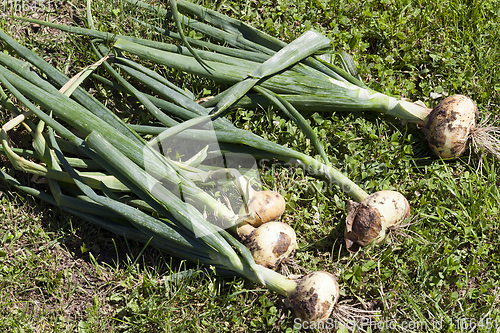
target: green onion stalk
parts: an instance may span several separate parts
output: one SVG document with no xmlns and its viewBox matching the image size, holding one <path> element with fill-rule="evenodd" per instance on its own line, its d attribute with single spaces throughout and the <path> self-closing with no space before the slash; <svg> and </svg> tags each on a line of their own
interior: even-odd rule
<svg viewBox="0 0 500 333">
<path fill-rule="evenodd" d="M 384 239 L 389 228 L 400 225 L 405 218 L 409 215 L 409 205 L 403 195 L 393 191 L 382 191 L 367 197 L 358 204 L 352 202 L 347 206 L 357 208 L 348 210 L 348 219 L 349 223 L 346 229 L 346 245 L 349 250 L 354 251 L 359 248 L 359 245 L 365 245 L 372 242 L 379 244 Z M 231 124 L 226 122 L 218 123 L 219 118 L 214 123 L 218 129 L 216 133 L 219 142 L 234 143 L 237 137 L 234 137 L 229 140 L 227 134 L 224 133 L 225 129 L 234 128 Z M 135 130 L 152 135 L 157 135 L 156 140 L 162 137 L 164 132 L 168 132 L 166 128 L 162 127 L 138 125 L 132 126 Z M 189 135 L 185 136 L 186 139 L 197 137 L 201 139 L 207 136 L 201 131 L 189 130 Z M 179 101 L 180 99 L 159 89 L 154 89 L 157 93 L 171 99 Z M 149 87 L 154 85 L 143 77 L 136 74 L 133 76 Z M 182 112 L 176 112 L 174 107 L 172 113 L 181 116 L 187 115 Z M 161 108 L 162 104 L 157 98 L 151 98 L 152 101 L 157 103 Z M 187 133 L 179 133 L 180 137 L 184 137 Z M 169 105 L 165 105 L 165 110 L 170 110 Z M 105 83 L 112 85 L 104 79 L 100 78 Z M 396 202 L 397 204 L 391 206 L 390 202 Z M 256 156 L 263 153 L 255 152 Z M 376 213 L 371 212 L 375 207 Z M 281 149 L 279 145 L 274 149 Z M 199 107 L 193 108 L 198 110 Z"/>
<path fill-rule="evenodd" d="M 57 128 L 58 133 L 84 151 L 86 155 L 92 157 L 93 151 L 95 161 L 103 160 L 102 156 L 115 153 L 110 160 L 105 159 L 101 165 L 110 164 L 105 170 L 109 173 L 99 176 L 87 173 L 77 174 L 87 187 L 107 190 L 111 197 L 115 191 L 132 191 L 156 211 L 182 222 L 185 228 L 196 236 L 205 239 L 209 246 L 216 247 L 220 240 L 213 239 L 213 234 L 217 235 L 219 230 L 210 224 L 205 225 L 193 223 L 204 210 L 215 215 L 216 221 L 221 227 L 235 229 L 242 217 L 198 187 L 194 183 L 177 165 L 158 153 L 145 143 L 141 147 L 112 129 L 107 124 L 96 118 L 84 108 L 61 93 L 52 95 L 0 66 L 0 80 L 12 95 L 42 120 L 40 124 L 48 123 Z M 20 170 L 48 178 L 51 189 L 60 192 L 58 182 L 75 183 L 75 177 L 69 172 L 62 172 L 57 162 L 64 162 L 56 153 L 57 161 L 52 151 L 45 144 L 41 129 L 36 128 L 34 148 L 45 165 L 38 164 L 19 157 L 9 147 L 7 132 L 4 126 L 2 130 L 2 149 L 15 167 Z M 252 235 L 250 240 L 257 243 L 259 248 L 272 248 L 266 244 L 286 241 L 279 248 L 290 248 L 286 251 L 271 253 L 274 260 L 268 263 L 267 258 L 261 259 L 260 253 L 253 250 L 252 254 L 257 262 L 269 268 L 274 268 L 296 249 L 295 232 L 289 228 L 283 232 L 292 242 L 282 237 L 257 238 L 258 234 Z M 26 95 L 47 108 L 49 104 L 54 115 L 64 120 L 86 136 L 85 141 L 53 120 L 29 101 Z M 177 206 L 184 201 L 191 204 L 187 207 L 198 207 L 197 211 L 181 210 Z M 91 200 L 100 203 L 94 196 L 86 192 L 79 186 L 80 190 Z M 152 203 L 145 200 L 151 196 L 156 200 Z M 52 145 L 58 144 L 54 139 Z M 125 157 L 118 155 L 124 152 Z"/>
<path fill-rule="evenodd" d="M 391 97 L 370 89 L 360 79 L 350 74 L 347 65 L 344 69 L 322 60 L 322 56 L 308 57 L 292 70 L 303 75 L 296 82 L 275 89 L 299 109 L 321 111 L 375 111 L 388 114 L 404 120 L 417 123 L 421 125 L 425 124 L 430 110 L 424 106 Z M 189 2 L 184 0 L 179 0 L 178 5 L 179 9 L 188 13 L 190 17 L 179 15 L 185 25 L 223 43 L 230 45 L 227 49 L 238 48 L 248 52 L 260 53 L 266 59 L 287 46 L 285 42 L 270 36 L 240 21 L 217 12 Z M 162 17 L 174 19 L 167 15 L 168 11 L 158 6 L 152 6 L 141 1 L 131 0 L 125 1 L 154 12 Z M 243 54 L 231 57 L 223 56 L 217 58 L 205 59 L 227 64 L 226 59 L 231 58 L 240 62 L 259 59 L 258 57 Z M 313 79 L 323 81 L 324 86 L 317 82 L 317 87 L 307 90 L 297 87 Z M 170 36 L 176 38 L 172 33 L 154 26 L 157 31 Z M 221 52 L 215 49 L 211 52 L 198 52 L 202 58 L 210 53 Z M 223 80 L 214 75 L 213 80 Z M 342 57 L 338 57 L 342 60 L 350 61 Z M 263 102 L 262 97 L 258 102 Z M 166 50 L 160 47 L 156 47 L 162 50 Z"/>
<path fill-rule="evenodd" d="M 2 99 L 7 108 L 17 115 L 17 124 L 23 120 L 33 138 L 33 150 L 11 149 L 7 132 L 16 126 L 16 121 L 2 126 L 2 151 L 19 170 L 47 177 L 51 195 L 23 184 L 1 170 L 0 178 L 16 188 L 116 233 L 138 241 L 147 242 L 176 256 L 197 263 L 214 266 L 218 271 L 243 276 L 288 298 L 291 308 L 297 316 L 306 320 L 327 320 L 338 298 L 338 285 L 334 276 L 325 272 L 312 273 L 299 280 L 291 280 L 270 269 L 256 263 L 251 252 L 228 231 L 209 222 L 197 207 L 179 197 L 168 185 L 181 186 L 183 195 L 201 191 L 186 174 L 183 168 L 156 152 L 138 135 L 124 123 L 115 128 L 107 122 L 116 120 L 110 111 L 91 98 L 88 103 L 98 107 L 101 117 L 73 99 L 33 73 L 26 73 L 18 61 L 2 57 L 7 67 L 0 66 L 0 83 L 13 96 L 30 111 L 25 113 L 20 113 L 2 89 Z M 76 164 L 87 168 L 91 160 L 105 175 L 115 177 L 115 185 L 102 181 L 99 177 L 85 176 L 74 168 Z M 58 142 L 65 142 L 83 155 L 85 159 L 67 158 L 69 149 L 62 149 Z M 157 181 L 146 172 L 145 162 L 154 164 L 151 168 L 157 171 L 170 182 Z M 196 200 L 207 207 L 216 208 L 210 195 L 197 195 Z M 36 164 L 17 155 L 16 151 L 26 156 L 34 157 L 44 163 Z M 125 192 L 132 192 L 137 198 L 135 204 L 121 195 Z M 39 60 L 32 52 L 18 48 L 29 58 Z M 88 97 L 82 90 L 72 88 L 72 92 L 79 92 L 83 100 Z M 38 118 L 38 124 L 27 118 L 32 114 Z M 155 182 L 156 191 L 152 191 L 150 182 Z M 51 72 L 44 63 L 46 73 Z M 36 106 L 33 102 L 41 106 L 46 112 Z M 183 123 L 168 128 L 174 129 Z"/>
<path fill-rule="evenodd" d="M 224 118 L 219 118 L 213 122 L 217 140 L 226 147 L 237 148 L 241 151 L 241 146 L 246 146 L 252 148 L 243 150 L 262 158 L 281 160 L 292 166 L 301 166 L 312 175 L 323 178 L 336 184 L 354 200 L 358 202 L 366 198 L 368 194 L 334 167 L 326 163 L 323 163 L 312 157 L 264 139 L 257 135 L 237 128 Z M 182 94 L 164 85 L 160 85 L 156 82 L 140 79 L 153 85 L 175 100 L 174 105 L 145 94 L 147 99 L 171 112 L 175 112 L 185 119 L 193 119 L 203 115 L 207 115 L 210 110 L 199 105 Z M 96 114 L 91 117 L 98 117 L 107 120 L 111 126 L 119 130 L 121 135 L 128 137 L 136 142 L 137 133 L 114 116 L 110 116 L 102 111 L 102 106 L 93 99 L 77 88 L 73 94 L 75 100 L 91 103 L 93 107 L 88 110 Z M 11 47 L 23 57 L 34 64 L 52 80 L 62 86 L 64 81 L 60 74 L 44 66 L 42 59 L 37 58 L 32 54 L 28 54 L 26 49 L 4 33 L 0 31 L 0 37 Z M 202 139 L 207 135 L 203 131 L 189 129 L 177 135 Z M 161 122 L 165 127 L 175 125 L 175 122 Z M 188 111 L 181 106 L 188 105 Z M 135 152 L 124 152 L 128 154 L 138 154 Z M 89 32 L 95 33 L 97 32 L 89 29 Z M 164 113 L 156 111 L 156 115 Z M 143 158 L 135 156 L 137 160 Z M 25 93 L 30 93 L 28 88 Z"/>
<path fill-rule="evenodd" d="M 438 156 L 445 159 L 453 159 L 462 155 L 469 146 L 477 152 L 484 150 L 500 158 L 500 141 L 498 135 L 500 128 L 483 123 L 478 125 L 479 114 L 475 103 L 468 97 L 461 95 L 450 96 L 433 109 L 427 107 L 419 102 L 414 103 L 389 96 L 368 88 L 356 75 L 349 56 L 340 53 L 342 68 L 323 60 L 334 58 L 328 55 L 308 57 L 279 75 L 275 75 L 260 84 L 278 95 L 299 110 L 311 110 L 327 112 L 336 111 L 373 111 L 387 114 L 418 125 L 422 128 L 432 151 Z M 125 36 L 112 37 L 105 33 L 64 26 L 33 20 L 29 21 L 107 40 L 117 38 L 166 52 L 162 53 L 139 48 L 141 54 L 137 54 L 137 46 L 119 40 L 116 47 L 165 65 L 226 84 L 236 84 L 242 81 L 247 81 L 252 70 L 287 46 L 284 42 L 270 36 L 242 22 L 212 10 L 181 0 L 170 8 L 173 15 L 167 15 L 168 11 L 158 6 L 152 6 L 141 1 L 126 0 L 132 4 L 154 12 L 161 16 L 175 21 L 178 27 L 180 21 L 187 26 L 229 46 L 225 47 L 208 42 L 188 38 L 170 31 L 141 22 L 140 23 L 174 39 L 182 41 L 187 47 L 178 49 L 165 43 L 153 42 Z M 272 104 L 266 96 L 259 92 L 246 94 L 234 106 L 252 107 L 256 105 Z M 221 95 L 206 103 L 206 107 L 216 105 L 224 97 Z M 173 57 L 172 52 L 188 58 Z M 186 12 L 189 16 L 181 15 L 178 11 Z M 193 49 L 191 45 L 204 49 Z"/>
<path fill-rule="evenodd" d="M 323 177 L 339 186 L 356 202 L 361 204 L 368 199 L 368 194 L 343 175 L 330 164 L 321 144 L 308 124 L 298 111 L 302 108 L 353 111 L 369 110 L 387 113 L 423 125 L 430 110 L 418 104 L 398 100 L 370 89 L 358 79 L 336 66 L 323 61 L 313 54 L 328 48 L 329 40 L 314 31 L 307 32 L 289 45 L 274 39 L 246 25 L 215 12 L 181 1 L 170 7 L 173 12 L 178 8 L 208 21 L 211 25 L 175 13 L 174 18 L 181 19 L 183 23 L 231 46 L 226 48 L 206 42 L 199 42 L 165 31 L 171 37 L 209 50 L 193 49 L 126 36 L 113 36 L 104 32 L 49 23 L 40 23 L 74 33 L 85 35 L 108 42 L 112 42 L 115 53 L 113 60 L 117 66 L 146 85 L 156 93 L 178 105 L 173 112 L 179 112 L 186 123 L 179 127 L 173 126 L 172 120 L 159 112 L 159 108 L 174 109 L 157 100 L 138 91 L 117 74 L 107 63 L 103 64 L 118 82 L 118 86 L 137 97 L 146 107 L 167 129 L 171 136 L 173 127 L 177 137 L 186 136 L 203 140 L 206 134 L 189 128 L 206 121 L 207 109 L 216 129 L 217 140 L 223 144 L 232 147 L 236 144 L 250 146 L 256 156 L 283 160 L 291 165 L 301 166 L 311 174 Z M 250 90 L 257 91 L 258 103 L 265 99 L 277 106 L 296 123 L 311 141 L 323 159 L 323 163 L 313 158 L 278 145 L 272 145 L 258 137 L 243 133 L 226 122 L 217 122 L 228 110 L 239 102 L 247 103 L 256 97 L 248 94 Z M 124 57 L 122 52 L 133 54 L 146 60 L 233 86 L 203 105 L 208 108 L 194 107 L 185 94 L 173 97 L 175 91 L 159 81 L 150 70 L 145 70 Z M 378 223 L 373 222 L 367 216 L 348 219 L 355 221 L 354 229 L 358 224 L 363 231 L 373 224 L 376 232 L 383 232 Z M 196 114 L 181 111 L 178 106 L 185 106 Z M 349 215 L 360 215 L 363 210 L 350 210 Z M 148 8 L 147 4 L 133 1 L 141 6 Z M 354 241 L 363 239 L 363 235 L 357 235 Z M 100 45 L 103 54 L 109 53 Z"/>
<path fill-rule="evenodd" d="M 298 110 L 337 111 L 374 111 L 388 114 L 410 122 L 424 124 L 427 120 L 430 110 L 424 106 L 394 98 L 368 88 L 360 81 L 340 68 L 315 57 L 309 57 L 288 70 L 268 78 L 260 85 L 278 94 L 295 106 Z M 197 53 L 212 70 L 201 64 L 184 47 L 172 44 L 158 42 L 122 35 L 116 35 L 105 32 L 51 23 L 38 20 L 16 17 L 18 19 L 48 26 L 72 33 L 79 34 L 107 41 L 116 41 L 114 48 L 129 52 L 147 60 L 176 69 L 211 79 L 224 84 L 235 84 L 249 77 L 249 73 L 277 52 L 271 50 L 267 50 L 267 56 L 253 57 L 253 53 L 263 52 L 259 47 L 251 51 L 226 48 L 242 54 L 238 55 L 244 58 L 197 49 Z M 242 102 L 246 105 L 255 105 L 266 101 L 265 97 L 260 95 L 243 98 Z M 206 104 L 210 105 L 221 99 L 222 95 Z M 219 50 L 222 46 L 213 45 L 210 49 Z M 241 36 L 235 40 L 241 41 L 245 39 Z M 188 39 L 191 44 L 195 44 L 194 40 Z M 205 41 L 203 46 L 211 44 Z M 232 45 L 227 39 L 223 41 Z M 173 33 L 168 36 L 176 37 Z"/>
<path fill-rule="evenodd" d="M 245 30 L 238 38 L 229 38 L 227 31 L 219 35 L 219 29 L 183 17 L 183 22 L 200 28 L 205 33 L 222 40 L 228 44 L 245 50 L 232 49 L 226 52 L 215 46 L 205 45 L 210 50 L 217 48 L 219 52 L 195 50 L 204 63 L 192 55 L 192 50 L 172 45 L 123 36 L 113 37 L 116 55 L 112 59 L 115 65 L 144 84 L 153 91 L 176 104 L 175 108 L 152 97 L 139 92 L 122 78 L 108 64 L 104 64 L 106 68 L 118 82 L 112 84 L 136 96 L 157 119 L 168 129 L 172 125 L 162 117 L 158 118 L 160 107 L 185 120 L 185 124 L 177 128 L 175 136 L 203 140 L 207 133 L 189 128 L 204 121 L 208 109 L 216 131 L 217 141 L 224 145 L 233 148 L 235 144 L 250 146 L 255 157 L 284 160 L 288 164 L 302 167 L 310 174 L 322 177 L 338 185 L 357 203 L 364 205 L 371 202 L 368 194 L 343 175 L 330 164 L 321 144 L 308 124 L 296 109 L 301 106 L 316 109 L 318 101 L 329 108 L 352 111 L 371 110 L 393 114 L 404 113 L 410 121 L 420 122 L 428 114 L 429 110 L 417 104 L 401 101 L 369 89 L 359 80 L 337 67 L 321 61 L 314 57 L 315 53 L 328 47 L 330 40 L 315 32 L 309 31 L 290 44 L 278 43 L 271 48 L 272 40 L 241 24 L 236 27 Z M 259 137 L 237 129 L 232 124 L 220 120 L 223 115 L 239 101 L 246 101 L 249 90 L 255 90 L 259 95 L 278 107 L 297 124 L 310 140 L 323 159 L 323 163 L 309 156 L 269 142 Z M 204 77 L 233 86 L 203 105 L 207 110 L 163 83 L 150 71 L 124 57 L 122 52 L 130 53 L 149 61 Z M 385 234 L 384 224 L 372 217 L 380 216 L 379 208 L 367 204 L 368 210 L 353 209 L 348 211 L 348 221 L 352 221 L 353 230 L 346 233 L 346 247 L 354 249 L 359 245 L 366 245 L 367 241 L 382 238 Z M 49 24 L 54 27 L 110 42 L 109 34 L 87 29 Z M 255 36 L 264 46 L 244 38 L 243 36 Z M 100 45 L 101 54 L 108 54 L 109 50 Z M 186 104 L 191 113 L 178 109 Z M 261 57 L 253 57 L 249 54 L 261 53 Z M 409 210 L 395 210 L 409 215 Z M 213 23 L 217 26 L 229 25 Z M 164 132 L 172 134 L 172 129 Z M 163 134 L 158 134 L 158 142 Z M 376 213 L 368 213 L 372 208 Z M 180 1 L 178 6 L 185 6 Z"/>
<path fill-rule="evenodd" d="M 358 110 L 372 110 L 388 114 L 399 118 L 403 120 L 416 123 L 421 126 L 431 149 L 434 154 L 444 159 L 454 159 L 461 156 L 469 147 L 482 156 L 483 152 L 489 153 L 500 159 L 500 127 L 495 127 L 488 123 L 488 115 L 480 124 L 478 109 L 474 101 L 465 95 L 453 95 L 446 98 L 433 108 L 428 108 L 421 102 L 413 103 L 379 95 L 365 86 L 356 76 L 356 70 L 350 57 L 341 53 L 339 58 L 345 71 L 325 62 L 318 65 L 315 60 L 307 59 L 304 63 L 327 74 L 334 79 L 350 83 L 365 89 L 360 90 L 347 84 L 348 89 L 358 93 L 347 105 L 338 105 L 329 102 L 331 97 L 341 99 L 348 95 L 323 93 L 330 96 L 309 96 L 305 99 L 296 100 L 294 96 L 286 96 L 298 109 L 315 107 L 318 111 L 322 110 L 329 111 L 351 111 L 351 106 L 355 108 L 359 105 Z M 286 44 L 278 39 L 271 37 L 237 20 L 228 17 L 215 11 L 196 5 L 184 0 L 179 0 L 178 8 L 193 17 L 199 18 L 204 22 L 188 17 L 183 17 L 184 24 L 207 35 L 230 45 L 267 54 L 280 50 Z M 154 7 L 140 1 L 126 0 L 133 4 L 154 11 L 163 16 L 167 12 L 158 6 Z M 367 101 L 371 101 L 375 103 L 365 109 Z M 328 74 L 325 66 L 332 70 Z M 245 39 L 244 43 L 239 39 Z"/>
<path fill-rule="evenodd" d="M 215 120 L 223 115 L 252 89 L 284 111 L 303 130 L 323 158 L 324 164 L 303 154 L 284 149 L 278 145 L 272 147 L 271 151 L 254 137 L 243 136 L 243 140 L 237 138 L 236 131 L 224 124 L 225 129 L 217 132 L 217 140 L 231 145 L 242 143 L 280 158 L 294 165 L 301 165 L 310 173 L 323 176 L 336 183 L 357 202 L 363 202 L 369 195 L 331 166 L 321 145 L 305 120 L 297 111 L 296 106 L 317 107 L 316 102 L 329 108 L 348 110 L 374 110 L 396 115 L 403 112 L 410 121 L 421 122 L 430 110 L 419 105 L 398 100 L 369 89 L 361 81 L 335 66 L 319 60 L 312 54 L 329 46 L 329 39 L 310 31 L 288 45 L 218 13 L 181 1 L 170 4 L 173 16 L 179 28 L 179 18 L 185 24 L 234 47 L 225 48 L 205 42 L 203 46 L 211 51 L 193 50 L 190 45 L 184 49 L 177 46 L 124 36 L 114 36 L 93 30 L 49 24 L 54 27 L 108 41 L 118 38 L 113 46 L 116 51 L 131 53 L 150 61 L 233 85 L 232 87 L 209 102 L 211 119 Z M 119 76 L 105 63 L 106 68 L 128 92 L 136 96 L 163 125 L 174 128 L 179 137 L 181 129 L 188 135 L 202 137 L 201 132 L 187 129 L 206 120 L 198 108 L 191 107 L 199 115 L 190 117 L 186 112 L 183 116 L 189 118 L 186 123 L 177 127 L 171 118 L 162 114 L 151 98 L 139 92 Z M 127 60 L 118 52 L 116 65 L 157 92 L 165 88 L 150 80 L 154 75 Z M 181 15 L 176 10 L 181 9 L 206 20 L 217 28 Z M 181 34 L 169 36 L 182 40 L 185 44 L 202 45 L 196 41 L 184 38 Z M 146 3 L 134 2 L 144 7 L 151 9 Z M 169 136 L 174 133 L 169 129 Z"/>
</svg>

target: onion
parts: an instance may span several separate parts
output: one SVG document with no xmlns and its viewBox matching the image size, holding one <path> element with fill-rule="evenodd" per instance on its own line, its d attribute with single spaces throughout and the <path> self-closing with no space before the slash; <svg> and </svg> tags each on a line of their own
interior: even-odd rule
<svg viewBox="0 0 500 333">
<path fill-rule="evenodd" d="M 289 298 L 289 305 L 296 317 L 309 322 L 324 322 L 329 318 L 340 296 L 340 289 L 335 275 L 329 273 L 324 271 L 318 271 L 309 274 L 297 281 L 297 286 L 295 291 Z"/>
<path fill-rule="evenodd" d="M 359 203 L 348 201 L 348 213 L 346 219 L 345 240 L 347 248 L 350 252 L 355 252 L 361 244 L 362 247 L 373 242 L 377 244 L 381 243 L 385 238 L 388 229 L 401 224 L 410 212 L 410 207 L 408 202 L 404 196 L 398 192 L 385 190 L 374 193 Z"/>
<path fill-rule="evenodd" d="M 292 255 L 298 247 L 297 244 L 295 231 L 288 224 L 281 222 L 268 222 L 255 228 L 249 224 L 245 223 L 238 228 L 238 232 L 244 245 L 249 248 L 256 263 L 265 267 L 273 269 L 284 260 Z"/>
<path fill-rule="evenodd" d="M 444 99 L 435 107 L 432 110 L 428 117 L 425 131 L 428 143 L 432 151 L 437 155 L 444 159 L 450 159 L 459 157 L 465 151 L 469 137 L 476 125 L 479 115 L 477 106 L 472 99 L 463 95 L 454 95 Z"/>
<path fill-rule="evenodd" d="M 243 205 L 240 210 L 240 215 L 247 213 L 250 217 L 245 221 L 255 227 L 257 227 L 266 222 L 278 220 L 284 212 L 285 208 L 285 201 L 282 195 L 274 191 L 252 191 L 250 199 L 247 204 L 247 206 Z"/>
<path fill-rule="evenodd" d="M 489 116 L 486 116 L 481 123 L 478 123 L 479 114 L 477 106 L 473 100 L 466 96 L 462 95 L 453 95 L 444 99 L 425 116 L 418 123 L 425 126 L 423 129 L 430 147 L 434 154 L 444 159 L 454 159 L 460 157 L 465 151 L 469 145 L 476 154 L 482 158 L 485 153 L 493 154 L 500 160 L 500 127 L 492 125 L 495 122 L 489 122 Z M 424 115 L 426 111 L 422 111 L 420 115 Z"/>
</svg>

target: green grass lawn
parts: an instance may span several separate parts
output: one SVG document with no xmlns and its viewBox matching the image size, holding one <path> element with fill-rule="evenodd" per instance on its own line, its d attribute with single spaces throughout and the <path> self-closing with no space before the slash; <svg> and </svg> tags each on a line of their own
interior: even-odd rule
<svg viewBox="0 0 500 333">
<path fill-rule="evenodd" d="M 389 117 L 368 113 L 318 112 L 311 110 L 305 115 L 322 141 L 333 164 L 369 193 L 385 189 L 398 190 L 406 196 L 412 207 L 410 225 L 392 233 L 389 241 L 378 247 L 367 247 L 354 254 L 346 251 L 343 239 L 347 196 L 336 186 L 312 177 L 299 168 L 286 168 L 279 164 L 261 163 L 263 184 L 268 188 L 278 190 L 287 198 L 287 210 L 283 217 L 297 232 L 299 247 L 291 270 L 298 274 L 305 270 L 327 270 L 338 275 L 343 300 L 360 309 L 380 311 L 378 331 L 492 332 L 500 329 L 500 191 L 499 162 L 488 155 L 480 164 L 478 156 L 468 154 L 455 161 L 445 162 L 432 156 L 422 131 L 415 126 Z M 166 253 L 119 237 L 0 183 L 0 332 L 298 332 L 293 317 L 279 296 L 241 278 L 216 276 L 209 267 L 200 267 L 171 257 Z M 200 2 L 289 42 L 308 29 L 316 29 L 332 39 L 333 48 L 352 53 L 364 83 L 386 94 L 425 102 L 430 108 L 451 94 L 466 94 L 477 102 L 482 119 L 489 115 L 492 122 L 500 118 L 500 5 L 496 0 L 473 1 L 411 1 L 371 0 L 361 1 L 224 0 Z M 2 18 L 0 24 L 2 29 L 70 76 L 97 60 L 90 49 L 88 39 Z M 254 110 L 241 110 L 229 117 L 239 126 L 307 154 L 316 154 L 314 148 L 296 126 L 275 110 L 259 108 Z M 165 40 L 135 23 L 132 18 L 152 19 L 148 15 L 117 0 L 93 0 L 92 5 L 96 29 Z M 6 2 L 5 13 L 54 20 L 59 23 L 86 26 L 85 1 L 44 1 L 45 7 L 16 7 Z M 211 82 L 171 71 L 172 81 L 189 88 L 200 98 L 218 93 L 222 88 Z M 135 104 L 89 80 L 84 87 L 110 106 L 135 111 Z M 30 177 L 14 170 L 6 157 L 0 156 L 0 168 L 25 182 L 34 184 Z M 20 127 L 12 137 L 16 146 L 28 145 Z M 3 107 L 0 111 L 0 124 L 7 122 L 12 116 Z M 190 37 L 203 38 L 198 32 L 185 30 Z"/>
</svg>

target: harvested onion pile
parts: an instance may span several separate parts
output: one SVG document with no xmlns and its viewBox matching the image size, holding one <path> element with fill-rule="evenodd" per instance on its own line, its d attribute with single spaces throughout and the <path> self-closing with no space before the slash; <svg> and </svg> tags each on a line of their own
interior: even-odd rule
<svg viewBox="0 0 500 333">
<path fill-rule="evenodd" d="M 204 22 L 182 16 L 187 25 L 230 46 L 223 46 L 172 35 L 179 40 L 187 40 L 198 48 L 182 47 L 82 28 L 69 27 L 32 20 L 36 22 L 98 39 L 93 45 L 97 54 L 111 54 L 103 65 L 116 82 L 97 77 L 101 81 L 125 91 L 139 100 L 156 121 L 155 125 L 132 125 L 124 123 L 80 88 L 73 92 L 74 100 L 58 89 L 68 80 L 31 52 L 22 48 L 3 34 L 2 39 L 47 76 L 49 80 L 27 76 L 18 62 L 7 55 L 1 54 L 0 81 L 10 93 L 36 115 L 37 121 L 30 123 L 29 115 L 22 116 L 35 142 L 31 157 L 40 161 L 30 164 L 16 153 L 27 153 L 9 147 L 6 129 L 3 139 L 3 150 L 18 169 L 49 178 L 51 194 L 26 187 L 2 172 L 2 178 L 18 188 L 115 232 L 140 241 L 153 237 L 152 244 L 182 258 L 214 266 L 224 272 L 228 271 L 264 285 L 288 298 L 290 306 L 296 316 L 308 321 L 323 321 L 329 318 L 337 303 L 340 292 L 335 276 L 326 272 L 313 272 L 295 282 L 273 271 L 297 250 L 297 237 L 291 226 L 278 221 L 285 208 L 284 198 L 274 192 L 248 190 L 248 197 L 238 214 L 206 193 L 199 181 L 200 171 L 196 169 L 202 161 L 177 164 L 152 149 L 152 145 L 174 135 L 178 138 L 197 138 L 201 141 L 212 133 L 221 145 L 220 152 L 250 152 L 256 158 L 273 158 L 307 170 L 338 185 L 354 200 L 350 203 L 346 220 L 345 239 L 347 248 L 352 251 L 369 244 L 382 242 L 390 229 L 401 224 L 411 211 L 408 202 L 399 192 L 382 191 L 369 195 L 332 166 L 315 134 L 298 111 L 314 109 L 318 111 L 372 111 L 385 113 L 422 126 L 431 149 L 438 156 L 447 159 L 460 157 L 470 143 L 500 156 L 495 128 L 478 126 L 478 110 L 474 102 L 461 94 L 448 97 L 432 110 L 419 104 L 396 99 L 372 90 L 346 71 L 322 60 L 315 52 L 328 50 L 330 40 L 314 32 L 308 32 L 288 45 L 223 15 L 185 1 L 179 0 L 179 8 Z M 274 104 L 291 118 L 312 142 L 322 161 L 237 128 L 223 117 L 232 107 Z M 227 91 L 200 105 L 186 92 L 123 54 L 131 54 L 145 60 L 232 85 Z M 151 89 L 151 93 L 140 92 L 117 73 L 111 64 Z M 70 184 L 78 185 L 78 196 L 66 195 Z M 205 211 L 211 213 L 221 225 L 214 226 L 204 215 Z M 80 166 L 92 163 L 100 168 L 98 172 L 90 172 Z M 207 121 L 213 121 L 213 129 L 197 126 Z M 174 194 L 172 188 L 180 188 L 183 200 Z M 131 0 L 149 10 L 162 10 Z M 160 183 L 156 190 L 149 187 L 151 181 Z M 145 153 L 149 167 L 137 152 Z M 154 136 L 153 140 L 145 142 L 144 135 Z"/>
<path fill-rule="evenodd" d="M 255 198 L 248 202 L 243 215 L 234 214 L 230 208 L 218 201 L 203 189 L 206 172 L 201 170 L 206 151 L 183 163 L 171 160 L 154 149 L 154 139 L 148 143 L 110 110 L 93 98 L 76 83 L 64 85 L 69 80 L 33 52 L 24 48 L 0 31 L 0 37 L 22 56 L 30 60 L 33 65 L 50 77 L 51 82 L 33 72 L 26 76 L 27 63 L 4 54 L 0 55 L 0 82 L 16 100 L 31 111 L 20 113 L 7 94 L 3 94 L 6 107 L 17 117 L 2 127 L 2 151 L 16 169 L 48 179 L 48 193 L 21 183 L 1 170 L 0 178 L 16 188 L 113 232 L 131 239 L 148 243 L 180 258 L 212 266 L 218 271 L 238 275 L 260 284 L 288 298 L 297 316 L 305 313 L 311 318 L 322 318 L 326 316 L 324 308 L 314 305 L 315 298 L 305 302 L 303 292 L 310 292 L 311 288 L 301 288 L 302 280 L 292 280 L 270 269 L 293 253 L 297 246 L 295 234 L 288 225 L 273 221 L 283 213 L 284 201 L 278 196 L 263 192 L 261 205 Z M 235 238 L 237 225 L 250 216 L 252 223 L 263 223 L 250 233 L 254 235 L 264 234 L 264 246 L 252 242 L 253 253 Z M 25 124 L 33 141 L 33 150 L 11 148 L 8 132 L 21 123 Z M 277 145 L 247 133 L 242 133 L 241 137 L 251 138 L 270 150 Z M 224 228 L 208 221 L 205 212 L 209 212 Z M 254 255 L 269 259 L 271 263 L 257 264 Z M 290 152 L 293 156 L 302 157 L 289 149 L 277 149 L 282 153 Z M 170 127 L 173 132 L 185 125 L 181 123 Z M 316 315 L 312 309 L 321 309 L 321 315 Z M 354 193 L 364 194 L 354 187 Z M 300 309 L 301 304 L 309 309 Z M 271 199 L 278 199 L 276 205 Z M 260 155 L 264 150 L 256 150 Z M 335 298 L 330 303 L 335 305 Z"/>
</svg>

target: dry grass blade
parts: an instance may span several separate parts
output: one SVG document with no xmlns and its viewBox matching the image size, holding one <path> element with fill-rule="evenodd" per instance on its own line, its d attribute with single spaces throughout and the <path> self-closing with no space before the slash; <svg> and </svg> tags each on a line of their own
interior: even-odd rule
<svg viewBox="0 0 500 333">
<path fill-rule="evenodd" d="M 11 130 L 13 129 L 25 120 L 33 115 L 34 114 L 30 111 L 26 111 L 12 119 L 2 126 L 2 130 L 6 132 L 6 133 Z"/>
<path fill-rule="evenodd" d="M 86 66 L 85 68 L 69 80 L 60 90 L 61 93 L 69 94 L 73 92 L 81 83 L 86 77 L 91 74 L 93 70 L 100 66 L 103 62 L 109 58 L 109 55 L 106 55 L 94 64 Z"/>
</svg>

